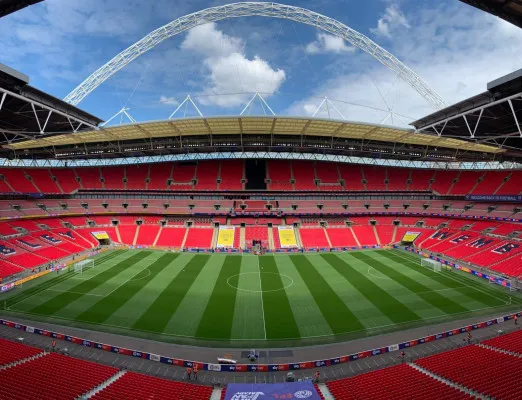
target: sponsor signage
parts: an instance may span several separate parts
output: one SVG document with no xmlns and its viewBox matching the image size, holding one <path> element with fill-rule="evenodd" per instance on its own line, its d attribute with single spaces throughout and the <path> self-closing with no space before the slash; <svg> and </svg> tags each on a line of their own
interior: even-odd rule
<svg viewBox="0 0 522 400">
<path fill-rule="evenodd" d="M 321 400 L 321 399 L 311 381 L 306 381 L 302 382 L 293 382 L 269 384 L 229 384 L 226 391 L 225 400 L 264 400 L 285 399 L 308 400 Z"/>
<path fill-rule="evenodd" d="M 101 350 L 133 357 L 142 358 L 162 363 L 183 367 L 198 365 L 201 370 L 207 370 L 219 372 L 260 372 L 301 370 L 306 369 L 312 369 L 344 363 L 412 347 L 424 343 L 433 341 L 502 323 L 511 320 L 516 316 L 521 317 L 522 312 L 503 316 L 447 331 L 384 347 L 329 359 L 309 361 L 289 364 L 230 364 L 202 363 L 194 361 L 171 358 L 158 355 L 95 342 L 85 339 L 62 334 L 16 323 L 11 321 L 0 319 L 0 325 L 22 330 L 29 333 L 50 337 Z M 300 398 L 293 394 L 295 396 L 285 398 Z M 319 397 L 307 397 L 314 400 Z M 266 397 L 257 397 L 261 400 Z M 286 395 L 293 392 L 285 392 Z"/>
<path fill-rule="evenodd" d="M 466 200 L 477 201 L 488 201 L 497 202 L 522 202 L 522 195 L 466 195 Z"/>
</svg>

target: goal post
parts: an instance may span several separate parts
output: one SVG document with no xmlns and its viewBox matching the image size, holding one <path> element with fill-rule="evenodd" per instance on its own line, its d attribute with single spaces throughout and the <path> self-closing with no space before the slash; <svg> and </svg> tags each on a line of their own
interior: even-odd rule
<svg viewBox="0 0 522 400">
<path fill-rule="evenodd" d="M 81 273 L 90 268 L 93 268 L 95 264 L 93 259 L 85 259 L 74 264 L 74 272 L 82 274 Z"/>
<path fill-rule="evenodd" d="M 441 272 L 442 270 L 442 266 L 441 262 L 432 259 L 426 258 L 421 258 L 421 266 L 429 268 L 436 272 Z"/>
</svg>

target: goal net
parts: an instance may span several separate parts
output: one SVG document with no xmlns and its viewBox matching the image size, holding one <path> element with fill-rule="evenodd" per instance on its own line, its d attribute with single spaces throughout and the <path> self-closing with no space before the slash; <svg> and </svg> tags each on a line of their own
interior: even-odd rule
<svg viewBox="0 0 522 400">
<path fill-rule="evenodd" d="M 92 259 L 85 259 L 74 264 L 74 271 L 78 273 L 82 273 L 86 270 L 94 267 L 94 260 Z"/>
<path fill-rule="evenodd" d="M 421 261 L 421 266 L 426 267 L 432 269 L 436 272 L 440 272 L 442 271 L 442 267 L 441 262 L 432 259 L 426 258 L 422 258 Z"/>
</svg>

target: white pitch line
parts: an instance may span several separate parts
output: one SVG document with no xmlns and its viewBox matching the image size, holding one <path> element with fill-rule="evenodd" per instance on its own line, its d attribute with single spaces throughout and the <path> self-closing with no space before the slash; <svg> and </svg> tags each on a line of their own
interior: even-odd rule
<svg viewBox="0 0 522 400">
<path fill-rule="evenodd" d="M 471 286 L 466 283 L 465 282 L 466 287 L 467 287 L 471 289 L 476 290 L 483 293 L 488 296 L 496 299 L 508 305 L 510 304 L 511 300 L 511 298 L 509 302 L 504 299 L 500 298 L 477 287 Z M 408 261 L 409 262 L 414 263 L 413 259 L 411 258 L 407 258 L 395 252 L 391 254 L 395 254 L 400 257 Z M 442 276 L 447 277 L 460 284 L 464 283 L 455 278 L 450 275 L 444 275 Z M 483 283 L 477 282 L 477 284 L 481 284 Z"/>
<path fill-rule="evenodd" d="M 48 291 L 52 291 L 66 293 L 78 294 L 91 296 L 102 297 L 103 297 L 103 295 L 93 294 L 88 293 L 71 291 L 67 290 L 53 289 L 45 289 Z"/>
<path fill-rule="evenodd" d="M 145 270 L 147 270 L 150 265 L 149 263 L 149 265 L 138 272 L 131 277 L 126 280 L 108 293 L 102 296 L 106 297 L 109 296 L 115 291 L 130 281 L 135 277 Z"/>
<path fill-rule="evenodd" d="M 264 337 L 265 341 L 267 339 L 266 326 L 265 316 L 264 309 L 264 303 L 262 286 L 261 277 L 261 270 L 259 260 L 259 256 L 255 256 L 257 257 L 257 261 L 259 276 L 260 289 L 261 301 L 262 314 L 263 320 Z"/>
</svg>

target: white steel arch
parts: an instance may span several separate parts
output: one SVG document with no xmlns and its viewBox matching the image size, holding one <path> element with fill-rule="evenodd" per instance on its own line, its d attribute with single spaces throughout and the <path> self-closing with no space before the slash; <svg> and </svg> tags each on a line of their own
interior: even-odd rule
<svg viewBox="0 0 522 400">
<path fill-rule="evenodd" d="M 354 46 L 368 53 L 391 70 L 418 92 L 423 98 L 437 110 L 447 105 L 443 98 L 430 88 L 424 80 L 397 58 L 364 35 L 336 20 L 312 11 L 298 7 L 270 2 L 239 2 L 221 6 L 209 8 L 181 17 L 153 31 L 120 53 L 92 74 L 64 98 L 66 102 L 76 105 L 107 79 L 133 60 L 167 39 L 200 25 L 229 18 L 236 18 L 248 16 L 261 16 L 273 18 L 286 19 L 315 27 L 345 40 Z"/>
</svg>

